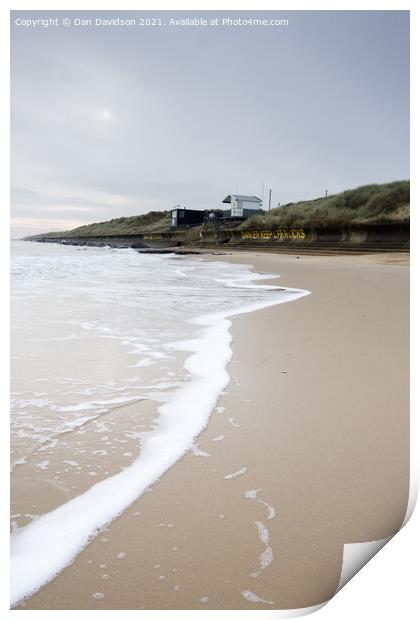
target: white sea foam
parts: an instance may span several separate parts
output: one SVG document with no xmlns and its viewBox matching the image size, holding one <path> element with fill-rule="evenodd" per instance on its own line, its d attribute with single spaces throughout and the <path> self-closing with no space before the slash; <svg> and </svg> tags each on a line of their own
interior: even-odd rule
<svg viewBox="0 0 420 620">
<path fill-rule="evenodd" d="M 259 498 L 257 498 L 257 494 L 264 489 L 259 488 L 261 489 L 255 489 L 246 491 L 244 494 L 246 498 L 255 500 L 265 506 L 267 510 L 267 517 L 266 515 L 267 520 L 271 520 L 275 518 L 276 514 L 276 511 L 274 507 L 264 500 Z"/>
<path fill-rule="evenodd" d="M 249 499 L 256 499 L 257 497 L 258 492 L 262 490 L 263 489 L 251 489 L 253 490 L 249 490 L 244 493 L 245 497 Z"/>
<path fill-rule="evenodd" d="M 266 600 L 263 599 L 259 597 L 254 593 L 248 590 L 246 590 L 242 592 L 242 596 L 247 600 L 250 602 L 255 603 L 264 603 L 272 605 L 274 604 L 273 602 Z"/>
<path fill-rule="evenodd" d="M 58 439 L 54 438 L 56 439 L 49 440 L 40 447 L 38 451 L 41 452 L 51 449 L 57 446 L 58 442 Z"/>
<path fill-rule="evenodd" d="M 269 533 L 268 528 L 261 522 L 256 520 L 255 524 L 258 530 L 259 536 L 260 539 L 262 543 L 267 545 L 269 542 Z"/>
<path fill-rule="evenodd" d="M 272 563 L 273 559 L 273 554 L 272 550 L 270 546 L 267 546 L 266 548 L 260 556 L 260 564 L 261 570 L 263 570 L 269 566 Z"/>
<path fill-rule="evenodd" d="M 236 423 L 233 417 L 229 417 L 231 418 L 228 418 L 229 423 L 233 426 L 236 427 L 240 427 L 240 425 Z"/>
<path fill-rule="evenodd" d="M 194 456 L 201 457 L 209 457 L 212 455 L 211 454 L 207 452 L 202 450 L 198 447 L 197 443 L 193 442 L 195 443 L 192 444 L 191 451 Z"/>
<path fill-rule="evenodd" d="M 192 380 L 173 391 L 172 399 L 158 407 L 159 416 L 156 427 L 151 431 L 142 433 L 140 455 L 131 465 L 119 473 L 95 484 L 87 491 L 20 529 L 11 538 L 11 601 L 13 605 L 35 592 L 54 577 L 69 564 L 96 535 L 129 506 L 187 452 L 193 448 L 195 439 L 205 427 L 218 398 L 230 381 L 226 368 L 231 358 L 230 319 L 234 316 L 297 299 L 309 292 L 295 289 L 277 289 L 279 293 L 270 295 L 249 304 L 249 295 L 244 299 L 242 307 L 206 314 L 191 322 L 197 331 L 190 340 L 173 342 L 171 348 L 188 353 L 184 366 Z M 259 278 L 249 272 L 239 288 L 259 289 L 248 282 Z M 242 596 L 253 602 L 272 603 L 261 599 L 251 592 L 245 590 Z M 247 472 L 247 467 L 224 477 L 229 480 Z M 89 323 L 85 327 L 90 330 L 95 330 L 95 324 Z M 262 527 L 259 536 L 266 536 Z M 61 266 L 57 266 L 61 277 Z"/>
<path fill-rule="evenodd" d="M 274 558 L 272 549 L 269 544 L 270 542 L 270 536 L 268 528 L 262 521 L 255 521 L 261 543 L 265 546 L 265 550 L 261 553 L 259 558 L 260 570 L 251 573 L 252 578 L 257 578 L 261 573 L 264 570 L 272 563 Z M 266 502 L 257 498 L 258 493 L 263 490 L 261 489 L 255 489 L 247 490 L 244 494 L 247 499 L 255 500 L 268 508 L 267 520 L 274 518 L 275 514 L 275 510 Z"/>
<path fill-rule="evenodd" d="M 258 499 L 259 502 L 264 505 L 267 509 L 267 520 L 271 520 L 275 518 L 276 514 L 276 511 L 273 506 L 272 506 L 263 500 L 262 499 Z"/>
<path fill-rule="evenodd" d="M 225 479 L 230 480 L 238 477 L 239 476 L 244 475 L 247 471 L 247 467 L 243 467 L 235 472 L 224 476 Z"/>
<path fill-rule="evenodd" d="M 49 464 L 49 460 L 44 460 L 36 465 L 39 469 L 44 470 L 48 469 Z"/>
<path fill-rule="evenodd" d="M 154 365 L 155 361 L 149 358 L 145 358 L 141 360 L 130 366 L 131 368 L 146 367 Z"/>
<path fill-rule="evenodd" d="M 78 335 L 74 333 L 66 336 L 50 338 L 50 340 L 55 341 L 63 341 L 75 339 L 79 336 Z"/>
<path fill-rule="evenodd" d="M 99 400 L 79 403 L 75 405 L 71 405 L 58 407 L 54 407 L 54 410 L 61 412 L 77 412 L 97 409 L 98 406 L 127 404 L 132 402 L 136 402 L 143 399 L 142 397 L 126 396 L 119 397 L 107 400 Z"/>
</svg>

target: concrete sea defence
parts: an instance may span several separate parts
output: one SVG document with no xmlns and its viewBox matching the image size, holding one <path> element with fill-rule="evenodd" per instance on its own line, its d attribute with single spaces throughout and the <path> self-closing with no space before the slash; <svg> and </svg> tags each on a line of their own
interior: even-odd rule
<svg viewBox="0 0 420 620">
<path fill-rule="evenodd" d="M 183 230 L 139 234 L 104 236 L 56 236 L 37 237 L 37 241 L 83 246 L 109 246 L 123 248 L 127 247 L 139 249 L 160 249 L 188 247 L 212 248 L 217 247 L 243 249 L 257 249 L 275 251 L 321 253 L 330 253 L 406 252 L 410 250 L 410 226 L 408 221 L 402 223 L 370 224 L 358 224 L 345 226 L 272 228 L 246 230 L 235 228 L 200 227 Z"/>
</svg>

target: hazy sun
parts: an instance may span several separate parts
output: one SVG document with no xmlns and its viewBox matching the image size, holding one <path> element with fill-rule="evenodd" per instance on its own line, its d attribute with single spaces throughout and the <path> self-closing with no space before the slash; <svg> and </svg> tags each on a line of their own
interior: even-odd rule
<svg viewBox="0 0 420 620">
<path fill-rule="evenodd" d="M 100 116 L 101 120 L 106 121 L 110 121 L 112 118 L 113 117 L 112 112 L 108 109 L 105 108 L 100 111 Z"/>
</svg>

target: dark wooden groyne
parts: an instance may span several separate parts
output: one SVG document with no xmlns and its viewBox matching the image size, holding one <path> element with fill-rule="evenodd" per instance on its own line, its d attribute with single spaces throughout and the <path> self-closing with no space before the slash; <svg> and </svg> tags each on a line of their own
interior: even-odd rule
<svg viewBox="0 0 420 620">
<path fill-rule="evenodd" d="M 234 228 L 197 228 L 165 232 L 138 234 L 77 237 L 73 236 L 63 237 L 38 237 L 35 241 L 83 246 L 107 246 L 125 248 L 148 249 L 146 248 L 163 249 L 189 247 L 207 249 L 215 249 L 262 250 L 295 253 L 321 254 L 352 253 L 408 252 L 410 248 L 410 229 L 409 222 L 401 223 L 371 224 L 361 224 L 344 226 L 264 228 L 245 230 Z"/>
</svg>

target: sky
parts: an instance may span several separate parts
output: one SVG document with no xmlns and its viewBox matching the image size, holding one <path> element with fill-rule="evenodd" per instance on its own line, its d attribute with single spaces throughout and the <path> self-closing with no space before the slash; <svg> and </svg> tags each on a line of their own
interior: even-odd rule
<svg viewBox="0 0 420 620">
<path fill-rule="evenodd" d="M 219 208 L 228 193 L 251 194 L 264 198 L 264 207 L 268 209 L 268 190 L 272 188 L 272 206 L 312 198 L 369 183 L 379 183 L 409 178 L 409 13 L 404 11 L 319 11 L 315 12 L 229 11 L 135 12 L 127 11 L 13 11 L 11 17 L 11 166 L 12 238 L 54 230 L 65 230 L 87 223 L 171 208 L 174 204 L 196 209 Z M 170 25 L 170 20 L 187 18 L 288 19 L 288 26 L 194 26 Z M 95 19 L 137 19 L 158 16 L 167 26 L 95 26 Z M 22 25 L 22 20 L 57 19 L 58 26 Z M 90 26 L 75 25 L 74 19 L 93 20 Z M 73 21 L 68 27 L 62 24 L 63 16 Z"/>
</svg>

